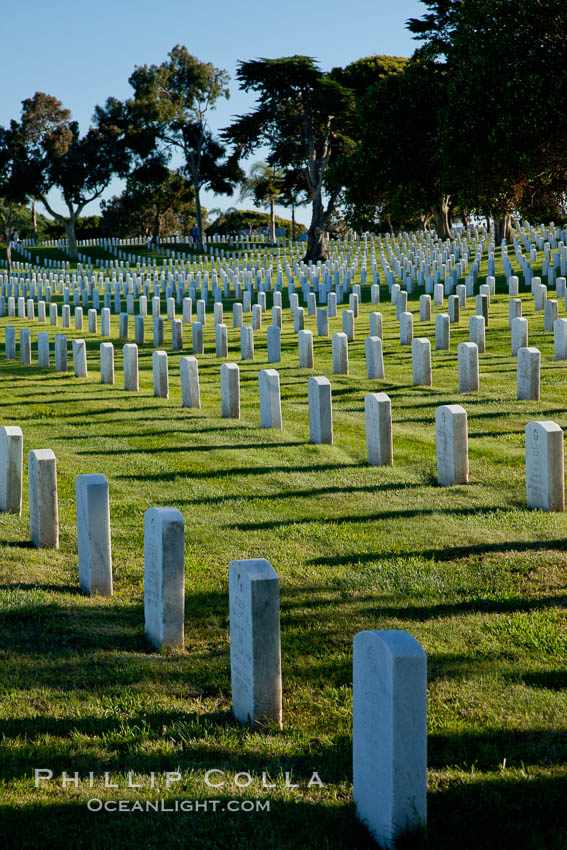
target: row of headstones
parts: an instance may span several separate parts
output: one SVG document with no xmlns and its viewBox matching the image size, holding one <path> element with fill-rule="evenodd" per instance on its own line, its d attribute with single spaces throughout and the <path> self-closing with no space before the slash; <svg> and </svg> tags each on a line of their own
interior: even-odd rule
<svg viewBox="0 0 567 850">
<path fill-rule="evenodd" d="M 536 347 L 527 347 L 527 319 L 514 319 L 512 323 L 512 354 L 517 357 L 517 400 L 539 400 L 541 352 Z M 457 348 L 459 393 L 466 393 L 479 391 L 479 353 L 485 351 L 483 317 L 474 316 L 474 329 L 477 342 L 461 342 Z M 419 337 L 411 339 L 412 361 L 412 377 L 414 386 L 433 386 L 431 344 L 428 338 Z M 377 335 L 365 338 L 365 354 L 368 380 L 383 380 L 385 376 L 381 337 Z M 139 391 L 138 344 L 131 343 L 123 346 L 124 390 Z M 349 375 L 348 333 L 332 334 L 332 374 Z M 168 398 L 169 389 L 167 352 L 153 351 L 154 395 Z M 100 344 L 100 364 L 101 384 L 115 384 L 114 345 L 109 342 Z M 198 374 L 198 366 L 195 357 L 185 357 L 180 360 L 182 398 L 184 406 L 195 406 L 184 401 L 192 396 L 187 388 Z M 298 335 L 299 368 L 314 369 L 313 334 L 305 329 Z M 88 378 L 86 343 L 84 339 L 73 339 L 72 344 L 74 376 L 80 378 Z M 567 360 L 567 319 L 558 319 L 555 323 L 555 360 Z M 276 325 L 268 328 L 268 363 L 281 362 L 281 331 Z M 67 336 L 58 333 L 55 337 L 55 371 L 68 372 Z M 243 361 L 254 359 L 254 333 L 251 327 L 241 327 L 241 356 Z M 39 333 L 38 338 L 38 368 L 50 368 L 50 338 L 48 333 Z M 20 330 L 20 356 L 23 366 L 32 364 L 31 331 L 25 328 Z M 216 325 L 216 357 L 228 358 L 227 330 L 225 325 Z M 233 376 L 227 385 L 237 386 L 238 364 L 224 364 L 221 368 L 221 392 L 228 374 Z M 16 359 L 15 327 L 9 326 L 5 329 L 7 359 Z M 202 326 L 193 322 L 193 351 L 198 354 L 204 353 Z M 441 335 L 437 340 L 437 349 L 450 349 Z M 181 350 L 182 341 L 174 336 L 173 350 Z M 163 326 L 154 342 L 163 345 Z M 375 332 L 382 333 L 375 313 L 370 316 L 375 319 Z M 239 409 L 239 388 L 238 402 L 230 405 L 231 410 Z M 448 333 L 447 324 L 440 328 Z"/>
<path fill-rule="evenodd" d="M 555 332 L 555 359 L 565 359 L 567 355 L 567 320 L 558 318 L 557 301 L 545 301 L 544 331 Z M 450 296 L 449 314 L 437 314 L 435 326 L 436 350 L 450 350 L 450 324 L 459 322 L 459 305 L 463 301 L 457 296 Z M 470 339 L 477 344 L 481 353 L 485 351 L 485 329 L 488 325 L 489 296 L 481 293 L 477 298 L 477 315 L 470 317 Z M 522 308 L 521 299 L 512 299 L 509 304 L 509 322 L 512 332 L 512 355 L 516 354 L 519 347 L 527 347 L 527 320 L 521 317 Z M 401 345 L 411 345 L 413 337 L 413 314 L 406 311 L 403 299 L 405 292 L 399 292 L 396 301 Z M 222 303 L 216 303 L 214 314 L 216 330 L 216 353 L 218 357 L 227 357 L 227 327 L 223 324 Z M 354 292 L 350 297 L 351 309 L 342 312 L 343 331 L 350 341 L 354 340 L 356 319 L 358 315 L 358 295 Z M 205 303 L 199 300 L 198 322 L 192 322 L 193 353 L 202 353 L 202 330 L 206 320 Z M 336 315 L 336 306 L 334 311 L 324 308 L 316 309 L 318 336 L 329 336 L 329 315 Z M 180 351 L 183 344 L 183 330 L 181 322 L 172 318 L 172 348 Z M 163 344 L 164 326 L 158 307 L 158 315 L 154 315 L 154 346 Z M 382 337 L 382 314 L 370 313 L 370 335 Z M 293 303 L 294 331 L 299 334 L 304 330 L 304 310 Z M 429 321 L 431 317 L 430 297 L 425 295 L 420 298 L 420 321 Z M 254 305 L 252 315 L 252 331 L 262 328 L 262 311 L 266 306 Z M 119 321 L 119 335 L 121 339 L 129 339 L 129 315 L 122 312 Z M 135 319 L 135 340 L 137 344 L 144 344 L 144 319 L 138 315 Z M 282 310 L 280 304 L 272 307 L 272 327 L 282 328 Z M 110 336 L 110 314 L 107 307 L 102 310 L 102 336 Z M 89 333 L 97 333 L 97 312 L 93 308 L 87 312 Z M 233 327 L 242 328 L 242 304 L 235 304 L 233 311 Z M 75 310 L 75 330 L 83 330 L 83 310 L 79 306 Z M 184 299 L 183 322 L 191 321 L 191 299 Z M 51 304 L 51 325 L 57 325 L 57 305 Z M 69 308 L 64 316 L 63 327 L 69 327 Z M 309 345 L 306 339 L 300 349 L 300 362 L 302 346 L 306 351 Z M 271 357 L 268 362 L 279 362 L 280 358 Z M 272 339 L 272 348 L 277 349 L 276 339 Z M 242 359 L 252 359 L 247 355 Z"/>
<path fill-rule="evenodd" d="M 546 291 L 546 287 L 537 284 L 534 279 L 536 298 L 536 310 L 544 309 L 544 330 L 556 332 L 556 359 L 565 359 L 567 347 L 567 325 L 565 320 L 558 320 L 557 301 L 537 300 L 538 289 Z M 459 307 L 466 305 L 465 286 L 458 286 L 459 295 L 449 297 L 449 313 L 436 316 L 436 349 L 447 350 L 450 346 L 450 323 L 459 323 Z M 493 278 L 488 278 L 492 285 L 482 285 L 476 300 L 477 315 L 470 318 L 471 341 L 476 342 L 481 353 L 485 350 L 485 329 L 488 325 L 488 309 L 493 288 Z M 396 307 L 396 317 L 400 323 L 400 341 L 402 345 L 410 345 L 413 338 L 413 315 L 407 311 L 407 294 L 396 284 L 392 287 L 391 298 Z M 514 319 L 521 319 L 522 306 L 520 299 L 512 299 L 509 308 L 509 317 L 512 330 L 512 353 L 516 354 L 518 347 L 527 347 L 527 320 L 523 319 L 514 325 Z M 328 336 L 328 317 L 336 315 L 335 293 L 331 293 L 329 298 L 332 302 L 328 308 L 316 308 L 315 292 L 307 295 L 309 315 L 317 314 L 318 336 Z M 360 286 L 356 285 L 349 299 L 350 310 L 343 312 L 343 330 L 350 340 L 354 340 L 354 320 L 358 315 Z M 221 325 L 216 342 L 217 356 L 225 356 L 227 333 L 223 324 L 223 304 L 216 302 L 214 312 L 215 325 Z M 200 299 L 197 303 L 198 322 L 193 330 L 193 353 L 201 353 L 202 326 L 206 321 L 206 302 Z M 175 317 L 175 300 L 168 298 L 168 318 L 172 318 L 172 335 L 173 349 L 182 349 L 182 325 Z M 159 318 L 160 298 L 153 298 L 154 330 L 154 346 L 163 344 L 163 321 Z M 260 330 L 262 325 L 262 312 L 266 310 L 265 293 L 259 292 L 258 303 L 252 307 L 252 330 Z M 290 308 L 294 316 L 294 331 L 299 334 L 304 328 L 304 310 L 298 306 L 297 295 L 293 293 L 290 298 Z M 272 313 L 272 325 L 282 328 L 281 294 L 275 292 Z M 420 321 L 429 321 L 431 317 L 431 299 L 427 294 L 420 297 Z M 374 313 L 370 315 L 371 335 L 381 336 L 382 315 Z M 144 343 L 144 321 L 139 315 L 135 320 L 135 337 L 137 345 Z M 236 303 L 233 308 L 233 327 L 242 327 L 243 305 Z M 192 317 L 192 298 L 184 298 L 183 303 L 183 323 L 190 322 Z M 110 336 L 110 314 L 108 308 L 102 310 L 102 336 Z M 128 314 L 120 314 L 119 338 L 128 339 Z M 93 308 L 89 312 L 89 332 L 97 333 L 97 312 Z M 79 306 L 75 311 L 75 328 L 80 331 L 83 326 L 83 311 Z M 50 306 L 50 324 L 57 325 L 57 304 Z M 372 303 L 379 303 L 379 286 L 372 285 Z M 63 327 L 69 326 L 69 308 L 64 304 Z M 28 317 L 33 317 L 33 300 L 28 300 Z M 45 318 L 45 304 L 40 301 L 40 320 Z M 24 304 L 19 298 L 19 313 L 23 314 Z M 279 362 L 279 357 L 270 357 L 268 362 Z M 307 352 L 310 344 L 305 340 L 303 347 Z M 250 309 L 250 297 L 243 307 Z M 442 304 L 442 293 L 435 303 Z M 515 335 L 522 339 L 521 343 L 514 341 Z M 300 361 L 310 359 L 300 354 Z M 2 312 L 2 298 L 0 298 L 0 316 Z M 372 324 L 377 328 L 373 333 Z"/>
<path fill-rule="evenodd" d="M 456 255 L 457 257 L 460 251 L 460 248 L 456 248 L 456 243 L 454 243 L 452 248 L 456 249 Z M 371 240 L 372 253 L 374 259 L 374 240 Z M 364 254 L 366 254 L 366 241 L 364 244 Z M 385 258 L 382 252 L 382 260 L 384 265 Z M 399 275 L 400 269 L 398 267 L 396 270 Z M 360 246 L 357 252 L 357 254 L 360 254 Z M 515 243 L 516 244 L 516 248 L 518 248 L 517 239 Z M 503 253 L 503 262 L 505 258 Z M 374 260 L 373 258 L 373 268 L 374 266 Z M 450 264 L 446 267 L 450 268 Z M 451 259 L 447 257 L 446 260 Z M 381 244 L 380 240 L 377 241 Z M 440 252 L 437 253 L 441 256 Z M 390 240 L 385 240 L 388 242 Z M 391 259 L 396 259 L 392 257 Z M 446 252 L 442 252 L 445 254 Z M 461 272 L 463 271 L 461 268 Z M 352 255 L 352 248 L 351 253 Z M 484 240 L 483 243 L 484 246 Z"/>
<path fill-rule="evenodd" d="M 526 427 L 526 481 L 527 507 L 549 511 L 564 511 L 563 431 L 555 422 L 530 422 Z M 38 547 L 59 547 L 56 458 L 51 449 L 29 451 L 28 458 L 29 495 L 31 540 Z M 438 484 L 448 486 L 468 483 L 469 470 L 467 412 L 461 405 L 442 405 L 435 410 Z M 110 558 L 110 516 L 108 504 L 108 484 L 102 475 L 82 475 L 77 478 L 77 525 L 88 527 L 88 532 L 79 536 L 79 561 L 81 565 L 81 540 L 88 539 L 97 558 L 108 557 L 103 584 L 112 590 L 112 568 Z M 18 426 L 3 426 L 0 430 L 0 511 L 21 514 L 23 482 L 23 434 Z M 377 466 L 392 465 L 393 457 L 391 399 L 384 393 L 370 393 L 365 396 L 365 421 L 368 464 Z M 310 442 L 317 444 L 333 442 L 331 384 L 325 377 L 310 377 L 308 383 Z M 280 381 L 277 370 L 262 370 L 259 374 L 259 388 L 261 427 L 282 428 Z M 240 395 L 238 364 L 223 364 L 221 368 L 221 413 L 224 418 L 240 418 Z M 196 358 L 187 357 L 181 368 L 184 403 L 192 407 L 201 407 Z M 96 517 L 92 524 L 81 518 L 80 497 L 85 504 L 93 503 Z M 158 368 L 154 375 L 154 389 L 163 377 Z M 107 494 L 90 498 L 88 492 Z"/>
</svg>

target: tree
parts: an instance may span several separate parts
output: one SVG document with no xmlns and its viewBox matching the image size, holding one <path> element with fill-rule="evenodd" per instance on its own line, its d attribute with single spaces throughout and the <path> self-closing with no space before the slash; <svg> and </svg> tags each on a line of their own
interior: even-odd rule
<svg viewBox="0 0 567 850">
<path fill-rule="evenodd" d="M 118 218 L 116 222 L 117 229 L 131 231 L 135 222 L 135 233 L 145 232 L 154 243 L 158 242 L 164 218 L 168 213 L 172 213 L 174 218 L 177 213 L 194 213 L 193 192 L 191 185 L 180 173 L 171 170 L 165 165 L 160 157 L 151 157 L 131 173 L 127 180 L 125 189 L 119 199 L 113 198 L 111 202 L 101 202 L 102 211 Z"/>
<path fill-rule="evenodd" d="M 258 206 L 268 205 L 270 218 L 270 240 L 273 245 L 276 241 L 275 224 L 275 203 L 283 190 L 283 176 L 281 172 L 263 161 L 252 164 L 248 177 L 241 182 L 240 199 L 252 198 Z"/>
<path fill-rule="evenodd" d="M 188 52 L 186 47 L 178 45 L 168 53 L 168 60 L 159 65 L 136 67 L 129 80 L 135 96 L 125 104 L 133 128 L 137 134 L 144 129 L 151 134 L 159 151 L 168 158 L 176 151 L 183 155 L 185 175 L 190 179 L 194 193 L 197 226 L 201 245 L 203 229 L 200 196 L 201 190 L 207 188 L 218 193 L 231 195 L 235 184 L 242 176 L 235 156 L 227 156 L 225 147 L 217 140 L 207 124 L 208 111 L 214 107 L 219 97 L 229 97 L 227 72 L 199 60 Z"/>
<path fill-rule="evenodd" d="M 401 57 L 377 54 L 355 60 L 344 68 L 336 67 L 331 71 L 331 76 L 342 85 L 352 90 L 357 98 L 363 96 L 369 88 L 392 74 L 396 74 L 403 70 L 409 59 Z"/>
<path fill-rule="evenodd" d="M 511 239 L 511 213 L 535 191 L 544 194 L 552 187 L 559 191 L 567 185 L 567 117 L 564 106 L 567 93 L 567 10 L 560 0 L 515 0 L 432 0 L 426 4 L 430 12 L 422 18 L 408 21 L 409 29 L 424 43 L 420 53 L 446 62 L 448 81 L 447 102 L 442 111 L 440 127 L 440 152 L 447 179 L 457 185 L 466 205 L 494 215 L 496 240 Z"/>
<path fill-rule="evenodd" d="M 279 169 L 300 168 L 304 171 L 312 206 L 312 214 L 305 261 L 329 258 L 325 235 L 325 221 L 332 211 L 340 189 L 332 189 L 326 207 L 323 200 L 325 175 L 331 158 L 347 145 L 353 102 L 352 92 L 335 81 L 329 73 L 323 73 L 312 58 L 303 55 L 284 58 L 253 60 L 239 63 L 237 77 L 243 90 L 258 92 L 258 103 L 254 112 L 240 116 L 223 131 L 223 137 L 234 143 L 241 154 L 248 155 L 264 144 L 270 148 L 269 164 Z"/>
<path fill-rule="evenodd" d="M 368 88 L 358 101 L 357 112 L 360 135 L 357 151 L 345 166 L 348 173 L 346 198 L 353 220 L 368 218 L 371 205 L 381 208 L 381 218 L 391 221 L 413 223 L 420 220 L 424 226 L 433 218 L 440 238 L 445 239 L 450 235 L 449 216 L 452 188 L 445 176 L 439 146 L 439 128 L 442 110 L 447 98 L 447 78 L 445 65 L 418 57 L 403 66 L 401 70 L 384 78 Z"/>
<path fill-rule="evenodd" d="M 12 236 L 15 230 L 20 228 L 25 218 L 25 209 L 23 205 L 27 199 L 20 172 L 20 164 L 19 147 L 14 128 L 8 129 L 0 127 L 0 237 L 6 246 L 8 270 L 10 273 L 12 266 Z"/>
<path fill-rule="evenodd" d="M 28 194 L 40 200 L 49 213 L 64 226 L 69 243 L 69 252 L 72 258 L 77 259 L 76 222 L 85 206 L 99 197 L 109 184 L 114 174 L 124 175 L 128 169 L 129 153 L 114 134 L 92 126 L 81 138 L 77 122 L 71 120 L 71 113 L 54 97 L 37 91 L 33 98 L 24 100 L 20 124 L 13 123 L 13 131 L 18 140 L 22 157 L 20 172 L 22 183 Z M 55 210 L 47 196 L 54 187 L 60 191 L 69 215 L 64 215 Z"/>
</svg>

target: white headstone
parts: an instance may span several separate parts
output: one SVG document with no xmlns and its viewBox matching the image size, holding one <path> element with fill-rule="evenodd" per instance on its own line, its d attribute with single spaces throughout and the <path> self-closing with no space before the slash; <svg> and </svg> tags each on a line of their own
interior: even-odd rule
<svg viewBox="0 0 567 850">
<path fill-rule="evenodd" d="M 351 309 L 342 311 L 342 330 L 343 334 L 346 334 L 347 339 L 349 342 L 355 339 L 354 313 Z"/>
<path fill-rule="evenodd" d="M 528 347 L 528 321 L 526 318 L 518 317 L 512 320 L 511 325 L 511 351 L 513 356 L 517 356 L 519 349 Z"/>
<path fill-rule="evenodd" d="M 68 368 L 67 349 L 67 336 L 62 334 L 57 334 L 55 337 L 55 370 L 58 372 L 67 372 Z"/>
<path fill-rule="evenodd" d="M 50 348 L 49 333 L 38 333 L 38 368 L 49 368 L 50 364 Z"/>
<path fill-rule="evenodd" d="M 48 449 L 31 450 L 28 454 L 28 475 L 31 541 L 38 548 L 58 548 L 59 540 L 57 479 L 56 458 L 52 450 Z"/>
<path fill-rule="evenodd" d="M 279 583 L 277 574 L 269 562 L 262 558 L 230 562 L 229 572 L 230 653 L 233 713 L 239 722 L 254 725 L 268 721 L 281 727 L 282 702 L 279 596 Z"/>
<path fill-rule="evenodd" d="M 103 474 L 83 474 L 76 477 L 76 503 L 79 575 L 79 584 L 85 594 L 113 595 L 109 493 L 108 481 Z"/>
<path fill-rule="evenodd" d="M 413 316 L 411 312 L 403 312 L 400 316 L 400 344 L 403 346 L 407 346 L 411 345 L 413 337 Z"/>
<path fill-rule="evenodd" d="M 567 360 L 567 319 L 557 319 L 554 324 L 554 350 L 555 360 Z"/>
<path fill-rule="evenodd" d="M 437 314 L 435 324 L 435 332 L 436 350 L 450 350 L 450 320 L 448 314 Z"/>
<path fill-rule="evenodd" d="M 420 322 L 427 322 L 431 320 L 431 296 L 428 294 L 422 294 L 419 301 L 420 307 Z"/>
<path fill-rule="evenodd" d="M 73 357 L 74 373 L 75 377 L 86 378 L 88 377 L 85 339 L 73 339 L 72 344 Z"/>
<path fill-rule="evenodd" d="M 458 360 L 458 367 L 459 393 L 478 392 L 479 388 L 479 371 L 478 346 L 473 342 L 462 342 L 457 346 Z"/>
<path fill-rule="evenodd" d="M 199 322 L 193 322 L 191 328 L 192 326 L 192 354 L 204 354 L 203 331 L 203 325 Z"/>
<path fill-rule="evenodd" d="M 100 345 L 100 361 L 101 383 L 113 385 L 114 383 L 114 347 L 112 343 L 107 342 Z"/>
<path fill-rule="evenodd" d="M 236 328 L 242 327 L 243 317 L 242 303 L 235 303 L 233 306 L 233 327 Z"/>
<path fill-rule="evenodd" d="M 388 395 L 384 393 L 370 393 L 365 395 L 365 416 L 367 451 L 368 464 L 377 466 L 392 465 L 393 457 L 391 401 Z"/>
<path fill-rule="evenodd" d="M 146 510 L 144 518 L 144 587 L 145 633 L 149 641 L 158 649 L 165 647 L 183 648 L 184 644 L 184 611 L 185 589 L 184 546 L 184 520 L 182 514 L 175 508 L 156 507 Z"/>
<path fill-rule="evenodd" d="M 329 334 L 328 307 L 321 307 L 317 309 L 317 330 L 318 336 L 323 337 L 327 337 Z"/>
<path fill-rule="evenodd" d="M 554 299 L 550 299 L 545 302 L 544 311 L 544 331 L 551 332 L 553 331 L 554 323 L 558 316 L 558 302 Z"/>
<path fill-rule="evenodd" d="M 254 334 L 252 326 L 242 326 L 240 330 L 241 346 L 241 360 L 254 360 Z"/>
<path fill-rule="evenodd" d="M 522 302 L 520 298 L 512 298 L 509 302 L 509 326 L 511 330 L 512 325 L 512 321 L 516 318 L 521 318 L 522 314 Z"/>
<path fill-rule="evenodd" d="M 268 363 L 277 363 L 281 362 L 281 332 L 279 327 L 273 325 L 268 327 L 267 332 L 267 343 Z"/>
<path fill-rule="evenodd" d="M 429 339 L 425 338 L 414 338 L 412 342 L 412 374 L 414 386 L 432 386 L 431 348 Z"/>
<path fill-rule="evenodd" d="M 301 330 L 298 335 L 299 367 L 310 369 L 314 368 L 313 345 L 313 335 L 311 330 Z"/>
<path fill-rule="evenodd" d="M 177 351 L 181 351 L 183 347 L 183 324 L 181 319 L 177 319 L 173 318 L 171 322 L 172 340 L 172 350 Z"/>
<path fill-rule="evenodd" d="M 228 357 L 228 345 L 227 326 L 222 323 L 217 323 L 215 329 L 215 356 L 218 358 L 224 358 Z"/>
<path fill-rule="evenodd" d="M 198 362 L 196 358 L 192 356 L 188 356 L 180 359 L 180 374 L 182 401 L 182 406 L 184 407 L 200 409 L 201 405 L 200 398 L 200 390 L 198 368 Z"/>
<path fill-rule="evenodd" d="M 359 632 L 354 638 L 353 657 L 353 794 L 357 816 L 368 828 L 373 838 L 384 848 L 392 848 L 398 836 L 421 828 L 425 825 L 427 812 L 427 665 L 425 653 L 419 643 L 408 633 L 400 630 Z"/>
<path fill-rule="evenodd" d="M 167 353 L 164 351 L 154 351 L 152 355 L 153 387 L 154 397 L 165 398 L 169 398 L 168 365 Z"/>
<path fill-rule="evenodd" d="M 369 315 L 369 336 L 374 337 L 379 337 L 381 340 L 383 337 L 383 320 L 382 313 L 378 312 L 371 312 Z"/>
<path fill-rule="evenodd" d="M 517 400 L 534 400 L 539 401 L 540 395 L 540 369 L 541 355 L 539 349 L 532 347 L 523 347 L 518 350 L 517 357 Z"/>
<path fill-rule="evenodd" d="M 220 373 L 221 383 L 221 414 L 223 418 L 240 418 L 240 383 L 239 376 L 240 374 L 238 365 L 234 363 L 225 363 L 221 365 Z"/>
<path fill-rule="evenodd" d="M 349 374 L 348 347 L 348 339 L 346 334 L 343 332 L 341 333 L 334 333 L 332 336 L 332 351 L 333 373 L 336 374 Z"/>
<path fill-rule="evenodd" d="M 382 340 L 376 336 L 370 336 L 365 339 L 365 355 L 368 379 L 372 380 L 374 379 L 383 380 L 385 376 L 384 372 L 384 368 L 382 344 Z"/>
<path fill-rule="evenodd" d="M 131 391 L 139 391 L 139 385 L 138 352 L 138 346 L 134 343 L 123 345 L 123 359 L 124 381 L 124 390 Z"/>
<path fill-rule="evenodd" d="M 282 429 L 282 424 L 280 382 L 279 373 L 273 369 L 266 369 L 259 372 L 258 378 L 259 382 L 259 391 L 261 426 L 263 428 L 271 428 Z"/>
<path fill-rule="evenodd" d="M 0 511 L 21 515 L 22 503 L 23 471 L 23 434 L 21 428 L 17 426 L 1 426 L 0 431 Z"/>
<path fill-rule="evenodd" d="M 110 308 L 102 308 L 101 313 L 101 336 L 110 336 Z"/>
<path fill-rule="evenodd" d="M 308 396 L 310 439 L 311 443 L 319 444 L 324 443 L 333 444 L 332 411 L 331 385 L 327 378 L 320 376 L 308 378 Z"/>
<path fill-rule="evenodd" d="M 470 317 L 469 322 L 469 336 L 470 342 L 475 344 L 479 353 L 485 353 L 485 320 L 483 315 L 475 315 Z"/>
<path fill-rule="evenodd" d="M 551 421 L 536 421 L 527 424 L 525 430 L 526 473 L 527 507 L 549 511 L 564 512 L 564 465 L 563 432 L 559 425 Z"/>
<path fill-rule="evenodd" d="M 444 405 L 436 408 L 436 445 L 438 482 L 440 486 L 450 486 L 456 484 L 464 484 L 468 482 L 468 444 L 467 413 L 461 405 Z"/>
</svg>

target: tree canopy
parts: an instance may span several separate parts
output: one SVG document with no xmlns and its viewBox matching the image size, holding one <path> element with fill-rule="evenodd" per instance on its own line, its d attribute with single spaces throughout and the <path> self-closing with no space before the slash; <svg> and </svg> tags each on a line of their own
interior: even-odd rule
<svg viewBox="0 0 567 850">
<path fill-rule="evenodd" d="M 306 260 L 325 259 L 328 255 L 324 231 L 326 217 L 334 207 L 338 190 L 331 192 L 326 208 L 323 197 L 325 172 L 332 157 L 351 143 L 348 135 L 353 113 L 353 93 L 335 80 L 331 75 L 320 70 L 313 58 L 305 56 L 294 56 L 276 59 L 259 59 L 239 63 L 237 77 L 243 90 L 257 92 L 257 108 L 251 113 L 240 116 L 223 132 L 224 138 L 234 143 L 241 155 L 247 155 L 263 144 L 271 150 L 267 161 L 273 166 L 281 168 L 303 168 L 312 203 L 312 216 L 308 236 Z"/>
<path fill-rule="evenodd" d="M 229 96 L 227 72 L 196 58 L 184 46 L 176 45 L 168 55 L 168 59 L 159 65 L 136 67 L 129 80 L 135 95 L 123 104 L 109 98 L 100 116 L 107 124 L 118 123 L 124 133 L 125 140 L 142 158 L 152 151 L 168 162 L 175 151 L 182 156 L 184 174 L 191 182 L 194 191 L 195 209 L 199 239 L 202 240 L 202 221 L 200 195 L 202 189 L 210 189 L 216 193 L 231 195 L 235 185 L 242 176 L 236 157 L 230 155 L 208 126 L 208 114 L 219 98 Z"/>
<path fill-rule="evenodd" d="M 115 174 L 123 175 L 127 173 L 130 158 L 128 151 L 113 132 L 93 126 L 81 137 L 78 122 L 71 120 L 71 113 L 53 96 L 37 91 L 32 98 L 23 101 L 20 122 L 12 121 L 10 131 L 17 145 L 19 157 L 18 174 L 20 188 L 25 194 L 39 199 L 50 214 L 65 227 L 71 256 L 76 259 L 78 255 L 75 230 L 77 220 L 85 206 L 101 196 Z M 55 210 L 47 195 L 54 189 L 59 190 L 69 214 L 65 215 Z"/>
</svg>

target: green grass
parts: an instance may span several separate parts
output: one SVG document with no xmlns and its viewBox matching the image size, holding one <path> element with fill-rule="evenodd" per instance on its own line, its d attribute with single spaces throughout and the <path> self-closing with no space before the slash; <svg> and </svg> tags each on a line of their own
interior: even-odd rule
<svg viewBox="0 0 567 850">
<path fill-rule="evenodd" d="M 517 402 L 503 278 L 498 278 L 498 294 L 491 302 L 486 354 L 480 356 L 480 393 L 458 395 L 456 347 L 468 337 L 468 318 L 475 312 L 472 298 L 451 332 L 451 352 L 433 352 L 433 388 L 412 387 L 410 349 L 400 347 L 397 322 L 383 286 L 381 307 L 370 307 L 368 285 L 349 352 L 350 376 L 332 376 L 330 339 L 317 338 L 314 318 L 305 318 L 314 335 L 316 370 L 299 370 L 291 317 L 285 309 L 281 366 L 283 431 L 260 429 L 257 374 L 266 364 L 266 326 L 255 334 L 255 363 L 240 362 L 239 331 L 232 329 L 231 301 L 224 302 L 230 355 L 241 367 L 241 421 L 220 419 L 220 362 L 215 358 L 212 304 L 205 329 L 205 355 L 199 357 L 202 410 L 181 408 L 178 362 L 165 321 L 170 379 L 170 400 L 153 399 L 150 343 L 140 348 L 140 393 L 123 391 L 117 318 L 112 316 L 117 379 L 115 387 L 99 385 L 98 336 L 68 331 L 87 340 L 90 378 L 85 381 L 0 359 L 0 422 L 22 425 L 25 449 L 52 447 L 57 455 L 61 538 L 59 551 L 30 549 L 26 475 L 23 517 L 0 515 L 0 830 L 17 847 L 364 848 L 374 846 L 353 813 L 351 777 L 352 639 L 360 629 L 407 629 L 428 654 L 428 831 L 410 845 L 431 848 L 567 848 L 567 644 L 566 611 L 567 516 L 525 509 L 524 427 L 533 419 L 552 419 L 567 428 L 567 363 L 553 361 L 553 334 L 543 333 L 543 318 L 521 286 L 523 313 L 529 320 L 529 343 L 542 351 L 541 402 Z M 280 576 L 284 713 L 282 730 L 241 728 L 231 717 L 227 580 L 230 560 L 266 556 Z M 154 505 L 178 506 L 186 521 L 186 647 L 184 653 L 153 653 L 143 637 L 143 511 Z M 77 473 L 104 472 L 110 483 L 115 595 L 111 600 L 83 597 L 78 590 L 74 488 Z M 448 488 L 436 486 L 434 408 L 444 403 L 462 403 L 469 415 L 470 484 Z M 269 800 L 270 812 L 90 813 L 85 802 L 90 799 L 220 800 Z M 373 469 L 365 464 L 364 394 L 384 390 L 393 399 L 394 467 Z M 309 445 L 306 378 L 311 374 L 326 374 L 333 384 L 334 446 Z M 367 381 L 363 357 L 370 309 L 383 312 L 386 381 Z M 34 767 L 78 773 L 86 779 L 79 789 L 53 781 L 34 788 Z M 434 322 L 419 324 L 418 295 L 410 298 L 415 334 L 434 339 Z M 206 788 L 203 773 L 212 767 L 226 771 L 224 789 Z M 54 328 L 2 318 L 1 326 L 32 327 L 34 363 L 37 332 Z M 233 777 L 243 771 L 256 777 L 251 788 L 235 788 Z M 164 772 L 180 770 L 183 780 L 165 789 Z M 145 788 L 126 789 L 128 770 Z M 120 789 L 101 787 L 105 770 Z M 306 785 L 316 770 L 325 787 Z M 150 772 L 159 773 L 157 789 L 148 788 Z M 341 330 L 341 306 L 329 332 Z M 277 787 L 261 788 L 264 771 Z M 97 774 L 93 790 L 87 784 L 89 770 Z M 285 788 L 286 772 L 299 788 Z"/>
</svg>

